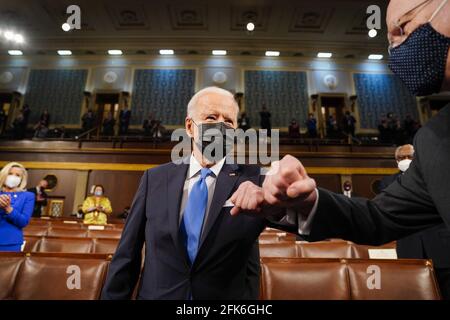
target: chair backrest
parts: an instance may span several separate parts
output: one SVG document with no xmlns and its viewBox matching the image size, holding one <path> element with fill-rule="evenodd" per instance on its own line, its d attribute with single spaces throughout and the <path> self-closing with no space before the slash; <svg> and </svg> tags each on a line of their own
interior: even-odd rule
<svg viewBox="0 0 450 320">
<path fill-rule="evenodd" d="M 362 259 L 368 259 L 370 258 L 369 254 L 369 250 L 374 249 L 380 250 L 389 249 L 396 249 L 396 243 L 395 241 L 383 245 L 381 246 L 370 246 L 366 245 L 352 244 L 353 257 L 355 258 Z"/>
<path fill-rule="evenodd" d="M 78 228 L 55 227 L 53 226 L 48 229 L 47 236 L 58 237 L 71 237 L 86 238 L 88 234 L 88 231 L 84 229 Z"/>
<path fill-rule="evenodd" d="M 297 250 L 297 246 L 295 242 L 276 242 L 272 243 L 259 244 L 260 257 L 268 258 L 272 257 L 289 258 L 294 258 L 299 257 Z"/>
<path fill-rule="evenodd" d="M 350 293 L 346 266 L 337 259 L 295 259 L 273 258 L 263 258 L 261 265 L 261 299 L 266 300 L 345 300 L 350 299 Z"/>
<path fill-rule="evenodd" d="M 34 249 L 35 252 L 46 252 L 69 253 L 91 253 L 93 250 L 93 244 L 92 239 L 84 238 L 54 238 L 44 237 Z"/>
<path fill-rule="evenodd" d="M 287 299 L 310 300 L 321 299 L 325 300 L 334 299 L 375 300 L 379 299 L 390 300 L 404 300 L 408 299 L 427 300 L 439 300 L 441 297 L 431 261 L 427 260 L 392 260 L 370 259 L 326 259 L 316 258 L 312 259 L 300 258 L 261 258 L 261 299 L 268 300 Z"/>
<path fill-rule="evenodd" d="M 120 239 L 122 232 L 122 230 L 118 229 L 120 230 L 89 230 L 87 236 L 91 238 L 99 238 L 116 239 Z"/>
<path fill-rule="evenodd" d="M 99 238 L 93 240 L 94 242 L 93 253 L 110 254 L 111 254 L 115 253 L 119 240 L 113 239 L 103 239 Z"/>
<path fill-rule="evenodd" d="M 14 287 L 13 298 L 20 300 L 90 300 L 99 298 L 109 262 L 103 259 L 88 257 L 83 258 L 65 257 L 58 257 L 32 256 L 25 257 Z"/>
<path fill-rule="evenodd" d="M 338 241 L 322 241 L 320 242 L 310 242 L 312 243 L 304 242 L 297 242 L 298 252 L 299 253 L 298 257 L 307 258 L 352 258 L 352 247 L 350 242 Z"/>
<path fill-rule="evenodd" d="M 13 299 L 13 291 L 16 279 L 20 269 L 23 262 L 23 254 L 19 253 L 0 252 L 0 289 L 0 300 L 9 299 Z"/>
<path fill-rule="evenodd" d="M 427 260 L 385 260 L 374 259 L 366 260 L 352 259 L 347 261 L 352 298 L 358 300 L 436 300 L 440 299 L 440 294 L 439 289 L 431 262 Z"/>
<path fill-rule="evenodd" d="M 23 232 L 24 236 L 43 236 L 47 235 L 48 227 L 48 226 L 43 225 L 39 226 L 29 225 L 23 229 Z"/>
</svg>

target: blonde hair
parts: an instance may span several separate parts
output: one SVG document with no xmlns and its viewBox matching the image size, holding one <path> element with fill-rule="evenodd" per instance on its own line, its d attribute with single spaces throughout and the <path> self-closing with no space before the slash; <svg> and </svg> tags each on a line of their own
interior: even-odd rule
<svg viewBox="0 0 450 320">
<path fill-rule="evenodd" d="M 0 172 L 0 188 L 3 188 L 4 185 L 7 177 L 9 174 L 12 168 L 21 168 L 22 170 L 22 177 L 20 185 L 16 188 L 20 191 L 25 191 L 25 190 L 27 183 L 28 178 L 28 174 L 26 170 L 22 164 L 15 162 L 10 162 L 4 166 Z"/>
</svg>

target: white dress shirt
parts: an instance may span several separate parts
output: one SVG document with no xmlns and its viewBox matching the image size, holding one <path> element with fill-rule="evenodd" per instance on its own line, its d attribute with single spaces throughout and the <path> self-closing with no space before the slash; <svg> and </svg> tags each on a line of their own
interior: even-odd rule
<svg viewBox="0 0 450 320">
<path fill-rule="evenodd" d="M 317 189 L 318 188 L 315 189 L 316 195 L 316 200 L 312 209 L 308 216 L 306 218 L 302 215 L 301 215 L 294 210 L 292 209 L 288 209 L 287 212 L 285 221 L 289 223 L 295 225 L 297 222 L 298 228 L 298 233 L 301 235 L 306 235 L 306 236 L 310 234 L 311 228 L 312 223 L 317 210 L 319 199 L 319 193 Z"/>
<path fill-rule="evenodd" d="M 200 172 L 203 167 L 201 165 L 194 156 L 192 153 L 189 162 L 189 167 L 183 189 L 183 194 L 181 202 L 179 220 L 180 225 L 182 220 L 189 195 L 194 185 L 200 178 Z M 208 190 L 208 198 L 203 227 L 204 228 L 208 217 L 211 204 L 216 184 L 217 178 L 225 162 L 225 158 L 213 166 L 209 168 L 213 174 L 206 177 L 206 183 Z"/>
</svg>

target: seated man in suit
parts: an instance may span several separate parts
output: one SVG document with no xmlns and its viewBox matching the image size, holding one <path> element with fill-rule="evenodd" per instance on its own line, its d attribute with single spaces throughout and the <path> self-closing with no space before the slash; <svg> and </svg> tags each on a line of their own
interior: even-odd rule
<svg viewBox="0 0 450 320">
<path fill-rule="evenodd" d="M 102 299 L 127 299 L 131 297 L 140 273 L 141 278 L 137 294 L 137 299 L 257 299 L 259 295 L 259 249 L 257 239 L 268 223 L 267 219 L 261 217 L 241 215 L 237 218 L 230 215 L 231 206 L 224 206 L 237 187 L 250 181 L 259 185 L 262 179 L 259 166 L 229 164 L 223 159 L 216 162 L 203 154 L 205 141 L 201 135 L 206 127 L 228 128 L 237 129 L 238 106 L 231 93 L 222 89 L 211 87 L 202 90 L 195 94 L 189 103 L 185 123 L 186 132 L 193 141 L 193 151 L 188 163 L 168 163 L 146 171 L 142 178 L 127 219 L 120 242 L 111 263 L 102 295 Z M 141 253 L 145 242 L 145 260 L 141 274 Z"/>
<path fill-rule="evenodd" d="M 399 172 L 393 175 L 385 177 L 381 180 L 379 187 L 380 192 L 387 188 L 391 184 L 406 171 L 409 167 L 413 159 L 414 155 L 414 148 L 412 144 L 407 144 L 398 147 L 395 152 L 395 158 L 399 171 Z"/>
</svg>

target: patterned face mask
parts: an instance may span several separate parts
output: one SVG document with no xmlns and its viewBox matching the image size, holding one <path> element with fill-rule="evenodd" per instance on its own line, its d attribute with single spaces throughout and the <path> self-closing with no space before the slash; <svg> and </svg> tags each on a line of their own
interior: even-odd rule
<svg viewBox="0 0 450 320">
<path fill-rule="evenodd" d="M 423 96 L 432 94 L 440 91 L 444 80 L 448 53 L 450 46 L 450 38 L 444 36 L 435 30 L 429 22 L 414 31 L 404 43 L 392 49 L 389 63 L 389 67 L 405 84 L 412 93 L 417 96 Z"/>
<path fill-rule="evenodd" d="M 450 38 L 441 34 L 432 27 L 431 22 L 448 2 L 448 0 L 443 0 L 434 12 L 427 23 L 418 28 L 401 44 L 397 47 L 391 49 L 390 54 L 389 68 L 401 79 L 412 93 L 417 96 L 424 96 L 439 92 L 441 89 L 444 81 L 448 54 L 450 46 Z"/>
</svg>

